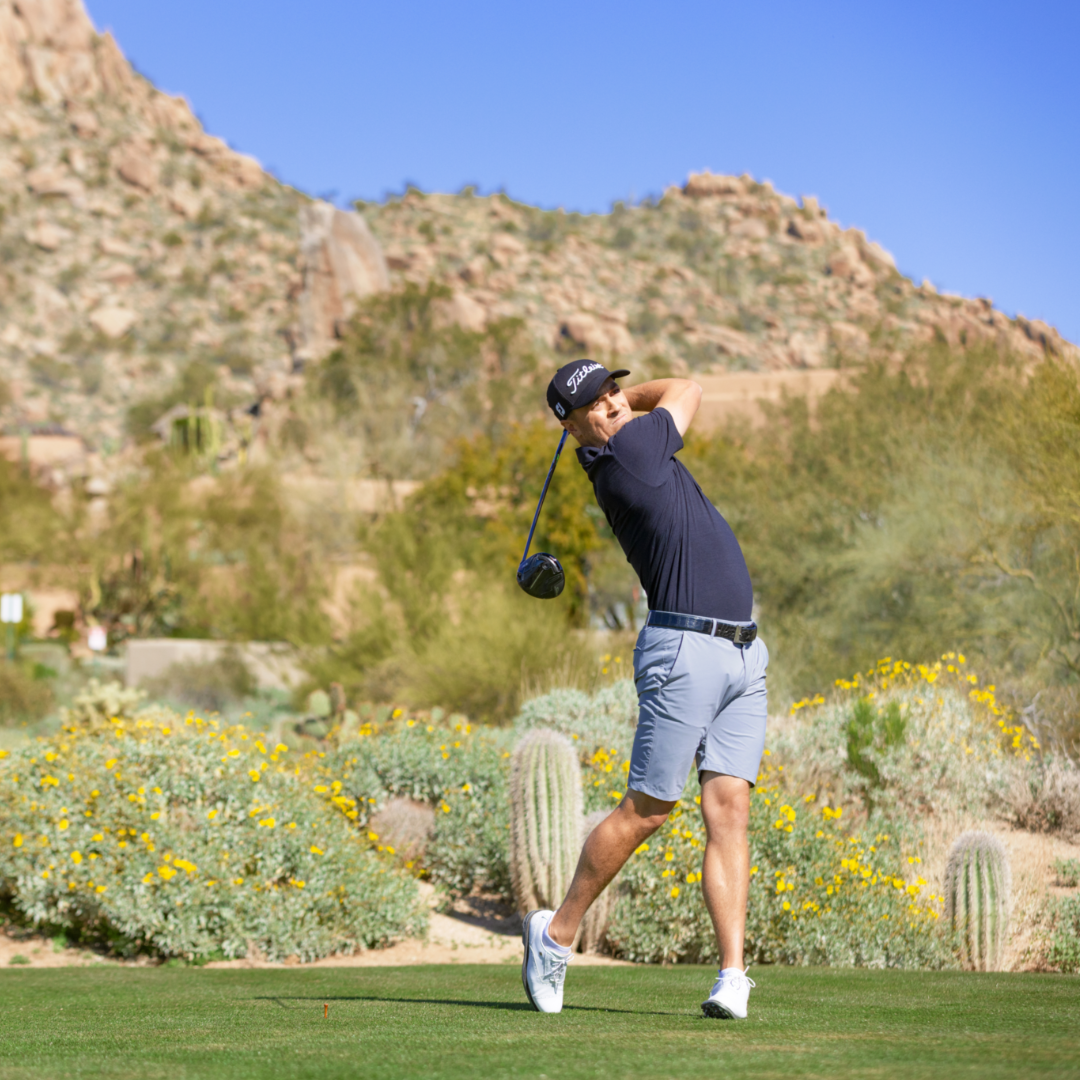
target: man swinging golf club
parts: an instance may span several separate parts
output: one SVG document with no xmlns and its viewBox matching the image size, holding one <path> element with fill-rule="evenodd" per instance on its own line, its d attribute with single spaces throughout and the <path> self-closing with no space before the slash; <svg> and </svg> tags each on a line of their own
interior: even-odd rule
<svg viewBox="0 0 1080 1080">
<path fill-rule="evenodd" d="M 742 552 L 733 532 L 676 456 L 701 400 L 701 386 L 686 379 L 660 379 L 622 390 L 615 381 L 629 371 L 607 371 L 600 363 L 579 360 L 561 367 L 549 385 L 546 399 L 564 428 L 579 444 L 577 456 L 594 487 L 596 498 L 648 597 L 650 612 L 635 649 L 633 666 L 640 711 L 624 799 L 586 840 L 569 891 L 557 911 L 532 911 L 525 918 L 523 980 L 529 1001 L 541 1012 L 560 1012 L 570 949 L 587 910 L 640 844 L 664 824 L 695 762 L 701 787 L 701 808 L 707 836 L 700 882 L 717 937 L 722 968 L 702 1011 L 711 1018 L 745 1018 L 751 982 L 744 973 L 743 947 L 749 879 L 748 826 L 750 796 L 764 748 L 767 711 L 765 683 L 768 653 L 751 619 L 752 587 Z M 524 559 L 518 578 L 527 592 L 529 577 Z"/>
</svg>

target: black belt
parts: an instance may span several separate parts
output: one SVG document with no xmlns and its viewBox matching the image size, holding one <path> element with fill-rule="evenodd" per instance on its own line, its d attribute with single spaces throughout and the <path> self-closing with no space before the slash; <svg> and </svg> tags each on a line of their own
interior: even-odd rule
<svg viewBox="0 0 1080 1080">
<path fill-rule="evenodd" d="M 649 614 L 646 625 L 702 633 L 726 639 L 738 645 L 752 643 L 757 635 L 757 626 L 753 623 L 746 625 L 729 623 L 718 620 L 679 613 L 653 610 Z"/>
</svg>

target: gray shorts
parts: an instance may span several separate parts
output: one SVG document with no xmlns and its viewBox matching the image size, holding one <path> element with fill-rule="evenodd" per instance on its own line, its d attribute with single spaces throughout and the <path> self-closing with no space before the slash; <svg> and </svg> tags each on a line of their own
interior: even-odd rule
<svg viewBox="0 0 1080 1080">
<path fill-rule="evenodd" d="M 724 639 L 690 631 L 648 626 L 641 630 L 634 653 L 634 672 L 639 701 L 639 719 L 631 757 L 628 787 L 667 802 L 680 798 L 693 762 L 700 771 L 712 771 L 756 782 L 765 741 L 767 715 L 766 672 L 770 654 L 761 638 L 741 647 Z"/>
</svg>

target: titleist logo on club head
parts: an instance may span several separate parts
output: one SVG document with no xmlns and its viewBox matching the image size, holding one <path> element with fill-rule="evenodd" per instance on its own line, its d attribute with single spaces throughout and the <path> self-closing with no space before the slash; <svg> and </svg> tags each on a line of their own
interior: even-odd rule
<svg viewBox="0 0 1080 1080">
<path fill-rule="evenodd" d="M 593 363 L 577 369 L 570 375 L 566 385 L 571 388 L 570 393 L 575 394 L 580 384 L 588 374 L 604 366 L 599 363 Z"/>
</svg>

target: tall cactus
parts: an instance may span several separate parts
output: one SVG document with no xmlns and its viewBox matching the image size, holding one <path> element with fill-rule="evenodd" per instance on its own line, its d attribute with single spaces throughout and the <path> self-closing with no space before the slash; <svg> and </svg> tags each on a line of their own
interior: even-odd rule
<svg viewBox="0 0 1080 1080">
<path fill-rule="evenodd" d="M 512 752 L 510 784 L 511 816 L 510 867 L 514 894 L 521 912 L 539 908 L 554 908 L 562 899 L 570 883 L 581 847 L 582 797 L 580 767 L 577 754 L 569 740 L 552 730 L 535 729 L 524 736 Z"/>
<path fill-rule="evenodd" d="M 959 835 L 948 856 L 945 879 L 946 913 L 959 940 L 962 960 L 966 966 L 975 970 L 992 971 L 999 970 L 1008 924 L 1011 875 L 1008 857 L 1004 847 L 996 837 L 982 831 L 970 831 Z"/>
<path fill-rule="evenodd" d="M 587 912 L 582 922 L 577 947 L 584 953 L 601 953 L 604 944 L 607 927 L 618 886 L 618 876 L 599 895 Z M 609 809 L 598 809 L 589 814 L 583 821 L 582 846 L 594 829 L 612 813 Z"/>
</svg>

